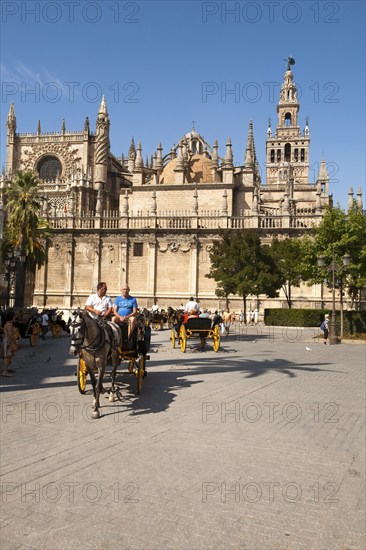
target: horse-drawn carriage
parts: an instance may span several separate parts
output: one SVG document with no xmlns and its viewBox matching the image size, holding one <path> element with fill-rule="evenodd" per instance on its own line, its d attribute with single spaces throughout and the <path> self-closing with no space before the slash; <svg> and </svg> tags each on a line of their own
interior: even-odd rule
<svg viewBox="0 0 366 550">
<path fill-rule="evenodd" d="M 38 320 L 38 316 L 37 309 L 33 308 L 24 308 L 20 310 L 14 310 L 15 316 L 13 322 L 16 332 L 18 344 L 19 345 L 20 338 L 28 339 L 31 346 L 35 346 L 38 342 L 41 332 L 40 324 Z"/>
<path fill-rule="evenodd" d="M 58 308 L 54 309 L 45 310 L 48 316 L 48 325 L 53 337 L 57 338 L 61 336 L 63 330 L 64 331 L 69 334 L 70 332 L 69 326 L 67 322 L 62 318 L 64 312 L 59 310 L 57 309 Z"/>
<path fill-rule="evenodd" d="M 210 318 L 196 316 L 198 317 L 188 316 L 187 314 L 181 313 L 179 320 L 174 325 L 171 332 L 171 337 L 172 347 L 175 348 L 175 343 L 178 342 L 180 348 L 183 353 L 185 353 L 187 345 L 187 340 L 194 337 L 198 337 L 200 340 L 200 349 L 203 350 L 207 339 L 213 339 L 213 350 L 218 353 L 220 346 L 220 329 L 219 325 L 214 319 L 212 322 Z"/>
<path fill-rule="evenodd" d="M 129 337 L 128 332 L 128 323 L 117 324 L 101 319 L 94 319 L 84 310 L 77 310 L 72 314 L 71 329 L 71 354 L 78 355 L 77 376 L 78 389 L 80 393 L 85 394 L 86 390 L 87 375 L 89 374 L 93 389 L 94 396 L 93 413 L 94 418 L 100 418 L 99 405 L 100 393 L 104 393 L 103 380 L 107 364 L 112 364 L 111 377 L 111 387 L 109 391 L 109 400 L 113 402 L 118 391 L 115 381 L 119 364 L 127 363 L 128 372 L 136 376 L 136 393 L 140 393 L 142 389 L 143 379 L 146 375 L 146 360 L 150 359 L 147 354 L 150 344 L 150 328 L 147 324 L 145 315 L 139 312 L 136 317 L 136 326 Z"/>
<path fill-rule="evenodd" d="M 151 325 L 157 330 L 162 330 L 167 322 L 168 320 L 168 313 L 163 310 L 160 311 L 152 312 Z"/>
</svg>

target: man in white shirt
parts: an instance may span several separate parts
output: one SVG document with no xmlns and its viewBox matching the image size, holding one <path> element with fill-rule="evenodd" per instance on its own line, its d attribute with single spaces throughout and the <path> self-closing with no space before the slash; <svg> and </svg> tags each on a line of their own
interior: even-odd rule
<svg viewBox="0 0 366 550">
<path fill-rule="evenodd" d="M 48 332 L 48 324 L 49 318 L 47 313 L 45 312 L 47 311 L 43 311 L 41 316 L 42 322 L 41 320 L 42 328 L 41 339 L 44 340 L 45 340 L 47 332 Z"/>
<path fill-rule="evenodd" d="M 86 302 L 85 308 L 89 313 L 89 315 L 93 318 L 103 317 L 104 318 L 108 317 L 112 312 L 113 308 L 113 304 L 111 298 L 106 295 L 107 290 L 107 286 L 105 282 L 100 282 L 97 286 L 97 292 L 89 296 Z"/>
<path fill-rule="evenodd" d="M 190 313 L 192 309 L 193 310 L 197 313 L 199 313 L 200 309 L 198 302 L 193 299 L 193 297 L 190 297 L 190 299 L 187 303 L 185 307 L 185 312 L 188 313 Z"/>
</svg>

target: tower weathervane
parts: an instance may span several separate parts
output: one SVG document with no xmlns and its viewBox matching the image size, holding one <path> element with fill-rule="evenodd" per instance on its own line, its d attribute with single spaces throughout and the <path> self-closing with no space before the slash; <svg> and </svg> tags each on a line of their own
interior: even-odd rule
<svg viewBox="0 0 366 550">
<path fill-rule="evenodd" d="M 292 57 L 288 57 L 287 60 L 286 60 L 288 65 L 287 70 L 291 70 L 290 66 L 295 64 L 295 59 Z"/>
</svg>

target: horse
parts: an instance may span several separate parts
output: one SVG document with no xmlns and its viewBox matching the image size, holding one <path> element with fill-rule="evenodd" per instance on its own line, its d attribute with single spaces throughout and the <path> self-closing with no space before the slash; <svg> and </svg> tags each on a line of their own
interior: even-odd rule
<svg viewBox="0 0 366 550">
<path fill-rule="evenodd" d="M 122 343 L 122 336 L 118 327 L 113 323 L 109 322 L 97 321 L 91 317 L 87 311 L 78 309 L 72 313 L 71 328 L 71 341 L 70 352 L 72 355 L 79 356 L 82 350 L 82 357 L 85 362 L 92 384 L 94 397 L 92 418 L 100 418 L 100 395 L 103 391 L 103 379 L 107 362 L 110 357 L 112 361 L 112 384 L 109 397 L 110 402 L 114 401 L 116 371 L 120 361 L 120 351 Z M 96 378 L 94 371 L 95 366 L 98 370 L 98 377 Z"/>
</svg>

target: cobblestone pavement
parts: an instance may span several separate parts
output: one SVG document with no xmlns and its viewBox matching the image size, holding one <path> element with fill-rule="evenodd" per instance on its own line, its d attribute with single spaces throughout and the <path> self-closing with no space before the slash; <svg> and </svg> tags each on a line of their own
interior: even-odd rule
<svg viewBox="0 0 366 550">
<path fill-rule="evenodd" d="M 312 337 L 318 331 L 259 327 L 237 328 L 235 333 L 223 339 L 220 351 L 214 354 L 209 340 L 204 351 L 198 351 L 198 340 L 189 340 L 186 354 L 170 347 L 170 330 L 153 331 L 152 348 L 142 395 L 134 395 L 136 380 L 124 367 L 120 375 L 121 399 L 113 404 L 102 397 L 102 418 L 93 421 L 90 416 L 92 396 L 79 394 L 74 373 L 77 361 L 68 355 L 69 337 L 48 338 L 32 349 L 25 340 L 14 361 L 15 376 L 2 379 L 1 484 L 1 549 L 239 549 L 364 549 L 365 445 L 365 346 L 348 343 L 328 347 Z"/>
</svg>

